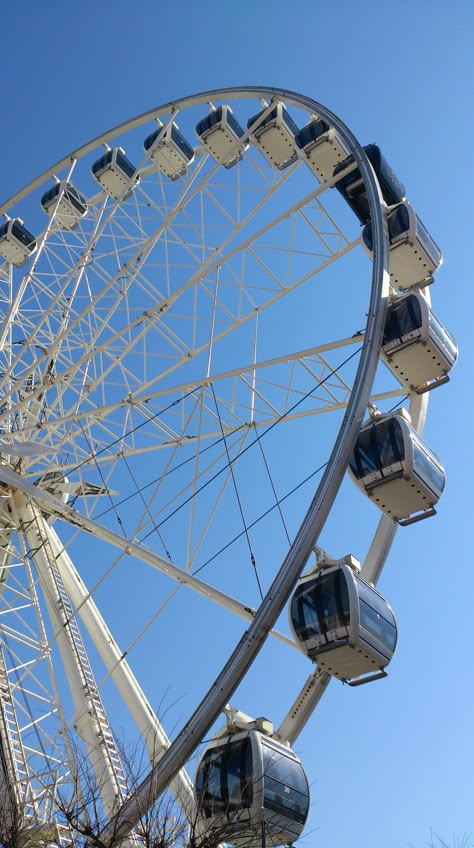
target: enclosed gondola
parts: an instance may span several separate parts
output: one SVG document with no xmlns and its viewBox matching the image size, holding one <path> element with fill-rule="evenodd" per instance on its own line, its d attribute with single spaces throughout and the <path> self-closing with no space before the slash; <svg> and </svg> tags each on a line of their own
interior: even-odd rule
<svg viewBox="0 0 474 848">
<path fill-rule="evenodd" d="M 290 623 L 296 639 L 307 656 L 321 668 L 337 678 L 355 685 L 386 676 L 385 668 L 393 656 L 397 640 L 397 629 L 394 615 L 388 603 L 373 587 L 362 580 L 359 574 L 360 567 L 354 557 L 347 558 L 328 567 L 322 566 L 302 576 L 290 602 Z"/>
<path fill-rule="evenodd" d="M 235 117 L 229 105 L 222 105 L 212 111 L 196 125 L 196 133 L 202 143 L 216 161 L 220 161 L 226 168 L 230 168 L 242 159 L 243 152 L 248 148 L 248 141 L 241 142 L 241 138 L 245 135 L 245 131 Z"/>
<path fill-rule="evenodd" d="M 387 209 L 386 213 L 390 247 L 390 278 L 392 286 L 397 290 L 407 289 L 415 285 L 426 284 L 432 281 L 433 275 L 442 263 L 442 254 L 440 249 L 420 220 L 409 202 L 405 201 Z M 369 256 L 373 258 L 373 244 L 372 225 L 370 221 L 364 228 L 362 234 L 362 245 Z"/>
<path fill-rule="evenodd" d="M 0 256 L 10 263 L 18 267 L 24 264 L 36 250 L 37 244 L 36 240 L 33 234 L 27 230 L 21 219 L 17 218 L 7 219 L 4 223 L 0 225 Z"/>
<path fill-rule="evenodd" d="M 360 490 L 371 499 L 386 514 L 402 525 L 412 523 L 435 514 L 435 505 L 443 493 L 445 482 L 444 468 L 440 461 L 412 426 L 408 412 L 404 409 L 385 415 L 373 415 L 361 429 L 349 465 L 350 475 Z"/>
<path fill-rule="evenodd" d="M 265 108 L 248 120 L 247 127 L 250 131 L 250 137 L 271 164 L 281 170 L 294 163 L 298 157 L 295 141 L 295 136 L 300 130 L 282 103 L 278 103 L 264 118 Z"/>
<path fill-rule="evenodd" d="M 219 835 L 218 842 L 227 842 L 240 846 L 263 842 L 263 835 L 267 846 L 285 845 L 296 840 L 302 833 L 309 810 L 309 786 L 302 764 L 290 748 L 257 730 L 246 730 L 214 739 L 205 752 L 198 766 L 195 782 L 195 791 L 197 811 L 196 831 L 199 839 Z"/>
<path fill-rule="evenodd" d="M 455 363 L 459 351 L 454 340 L 432 312 L 424 295 L 420 292 L 409 293 L 390 302 L 387 308 L 383 339 L 383 350 L 389 367 L 401 383 L 420 393 L 431 389 L 448 381 L 448 373 Z"/>
<path fill-rule="evenodd" d="M 349 151 L 337 132 L 321 119 L 314 119 L 295 135 L 295 142 L 306 162 L 321 183 L 332 178 L 335 167 L 349 156 Z"/>
<path fill-rule="evenodd" d="M 371 144 L 363 147 L 365 152 L 376 174 L 384 201 L 389 206 L 403 201 L 406 195 L 404 185 L 399 181 L 377 144 Z M 359 168 L 357 167 L 335 182 L 335 186 L 363 224 L 369 223 L 370 218 L 370 209 L 366 189 Z M 334 176 L 346 170 L 354 161 L 354 157 L 350 156 L 334 168 Z"/>
<path fill-rule="evenodd" d="M 106 150 L 105 154 L 95 161 L 91 168 L 92 174 L 102 187 L 104 191 L 116 200 L 123 200 L 129 197 L 132 193 L 139 181 L 139 176 L 136 172 L 136 168 L 125 155 L 125 151 L 121 148 L 115 148 Z"/>
<path fill-rule="evenodd" d="M 185 174 L 188 166 L 194 160 L 194 149 L 183 136 L 173 121 L 164 126 L 161 126 L 145 139 L 144 146 L 145 151 L 157 169 L 162 172 L 171 180 L 176 180 Z"/>
<path fill-rule="evenodd" d="M 69 183 L 62 189 L 59 181 L 54 186 L 42 195 L 41 200 L 41 204 L 45 212 L 50 216 L 54 215 L 55 221 L 60 228 L 68 230 L 72 230 L 77 227 L 81 219 L 86 215 L 88 207 L 87 199 L 82 195 L 76 187 Z"/>
</svg>

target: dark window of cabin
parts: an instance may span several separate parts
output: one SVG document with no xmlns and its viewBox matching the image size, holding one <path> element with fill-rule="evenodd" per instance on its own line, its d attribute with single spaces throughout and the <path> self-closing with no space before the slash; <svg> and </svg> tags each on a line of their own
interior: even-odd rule
<svg viewBox="0 0 474 848">
<path fill-rule="evenodd" d="M 412 438 L 413 446 L 413 459 L 415 472 L 419 472 L 426 481 L 434 493 L 441 493 L 445 485 L 445 476 L 444 471 L 436 456 L 428 447 L 425 443 L 421 444 L 421 440 L 414 435 Z"/>
<path fill-rule="evenodd" d="M 409 230 L 409 213 L 407 208 L 403 203 L 388 212 L 387 218 L 389 237 L 390 242 L 394 241 Z"/>
<path fill-rule="evenodd" d="M 425 251 L 437 267 L 441 261 L 442 254 L 440 249 L 420 220 L 417 215 L 416 220 L 417 238 Z"/>
<path fill-rule="evenodd" d="M 241 138 L 244 134 L 244 130 L 231 111 L 228 108 L 227 113 L 227 122 L 229 126 L 237 138 Z"/>
<path fill-rule="evenodd" d="M 127 177 L 131 178 L 134 174 L 136 169 L 133 165 L 121 151 L 117 149 L 116 164 L 120 169 Z"/>
<path fill-rule="evenodd" d="M 390 418 L 383 421 L 375 422 L 360 433 L 349 466 L 358 480 L 370 474 L 402 461 L 405 456 L 402 430 L 399 422 L 394 418 Z"/>
<path fill-rule="evenodd" d="M 17 221 L 13 220 L 12 224 L 11 233 L 20 243 L 29 248 L 34 246 L 36 244 L 35 237 L 22 225 Z"/>
<path fill-rule="evenodd" d="M 297 588 L 292 602 L 291 613 L 296 635 L 303 640 L 307 640 L 314 636 L 321 635 L 344 626 L 348 626 L 350 619 L 350 608 L 348 592 L 345 578 L 341 570 L 327 574 L 315 576 L 314 581 L 308 581 L 302 584 Z"/>
<path fill-rule="evenodd" d="M 182 135 L 177 128 L 173 124 L 171 131 L 171 138 L 173 142 L 179 149 L 183 154 L 185 158 L 189 161 L 193 158 L 194 152 L 191 146 Z"/>
<path fill-rule="evenodd" d="M 87 210 L 87 200 L 74 186 L 68 185 L 65 190 L 64 194 L 77 211 L 81 214 L 85 213 Z"/>
<path fill-rule="evenodd" d="M 441 347 L 444 347 L 454 362 L 457 357 L 458 350 L 456 342 L 449 332 L 445 329 L 430 310 L 429 317 L 429 324 L 431 332 L 434 337 L 434 341 Z"/>
<path fill-rule="evenodd" d="M 383 345 L 400 338 L 421 327 L 422 323 L 421 307 L 417 297 L 414 295 L 409 295 L 398 302 L 396 301 L 388 305 L 385 321 L 383 339 Z"/>
<path fill-rule="evenodd" d="M 47 205 L 52 200 L 58 196 L 60 189 L 60 184 L 55 184 L 54 186 L 42 195 L 41 200 L 41 204 L 43 207 Z"/>
<path fill-rule="evenodd" d="M 299 131 L 295 136 L 295 142 L 298 148 L 302 149 L 311 143 L 316 141 L 323 135 L 329 131 L 330 127 L 325 121 L 320 119 L 311 122 Z"/>
<path fill-rule="evenodd" d="M 264 807 L 289 819 L 304 824 L 309 808 L 309 793 L 307 781 L 301 764 L 283 752 L 279 752 L 267 745 L 262 741 L 264 780 Z"/>
<path fill-rule="evenodd" d="M 281 112 L 281 119 L 286 125 L 289 130 L 294 134 L 298 133 L 298 127 L 289 114 L 285 107 L 282 105 Z M 276 106 L 260 123 L 256 131 L 257 131 L 278 119 L 278 111 Z M 265 110 L 261 110 L 260 112 L 247 121 L 247 127 L 249 128 L 258 120 Z"/>
<path fill-rule="evenodd" d="M 95 174 L 102 170 L 104 168 L 110 163 L 112 159 L 113 151 L 109 150 L 92 165 L 92 173 Z"/>
<path fill-rule="evenodd" d="M 391 651 L 395 649 L 397 634 L 395 620 L 392 612 L 387 603 L 376 591 L 357 576 L 355 575 L 360 604 L 360 623 L 362 627 L 378 639 Z"/>
<path fill-rule="evenodd" d="M 145 139 L 144 144 L 144 148 L 145 150 L 149 150 L 152 146 L 155 141 L 162 130 L 161 126 L 160 128 L 156 130 Z"/>
<path fill-rule="evenodd" d="M 363 147 L 373 167 L 380 185 L 383 198 L 389 206 L 401 202 L 405 196 L 405 189 L 396 176 L 377 145 L 373 144 Z M 335 186 L 341 193 L 363 224 L 369 223 L 370 217 L 370 210 L 367 193 L 358 167 L 337 182 Z M 354 160 L 354 156 L 350 156 L 334 169 L 334 175 L 346 169 Z"/>
<path fill-rule="evenodd" d="M 210 112 L 206 117 L 200 120 L 196 126 L 196 132 L 198 136 L 201 136 L 213 127 L 222 120 L 222 107 L 220 107 L 215 110 Z"/>
<path fill-rule="evenodd" d="M 217 124 L 223 121 L 223 107 L 221 106 L 207 116 L 198 123 L 196 127 L 196 132 L 198 136 L 201 136 Z M 244 130 L 233 114 L 229 107 L 227 108 L 225 122 L 238 139 L 244 135 Z"/>
<path fill-rule="evenodd" d="M 222 748 L 211 749 L 205 754 L 198 773 L 196 784 L 196 788 L 203 813 L 207 818 L 224 813 L 231 813 L 237 810 L 250 807 L 253 800 L 253 781 L 251 741 L 248 737 L 238 742 L 230 742 Z"/>
</svg>

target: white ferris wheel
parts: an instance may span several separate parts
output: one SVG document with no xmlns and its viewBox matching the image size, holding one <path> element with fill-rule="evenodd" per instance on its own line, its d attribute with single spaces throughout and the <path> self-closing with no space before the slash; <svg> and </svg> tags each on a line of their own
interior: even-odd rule
<svg viewBox="0 0 474 848">
<path fill-rule="evenodd" d="M 282 615 L 304 567 L 338 568 L 348 552 L 361 560 L 364 584 L 376 584 L 398 525 L 431 514 L 443 487 L 430 488 L 429 469 L 415 480 L 416 459 L 366 459 L 378 421 L 394 419 L 393 410 L 406 406 L 415 435 L 423 430 L 430 388 L 443 382 L 456 357 L 455 345 L 431 312 L 428 285 L 442 258 L 429 253 L 430 240 L 391 170 L 393 196 L 384 180 L 385 159 L 359 143 L 335 114 L 305 96 L 276 89 L 246 88 L 208 92 L 172 102 L 128 121 L 69 154 L 1 206 L 0 245 L 1 350 L 0 379 L 0 793 L 3 805 L 21 805 L 38 826 L 55 821 L 54 797 L 76 774 L 74 736 L 79 738 L 100 781 L 104 809 L 127 834 L 150 795 L 170 786 L 188 816 L 196 806 L 188 763 L 230 700 L 246 710 L 238 695 L 265 641 L 290 666 L 298 646 Z M 334 673 L 320 656 L 288 698 L 287 715 L 280 721 L 271 715 L 271 691 L 266 715 L 276 723 L 267 734 L 282 745 L 296 741 Z M 131 797 L 116 737 L 117 727 L 135 728 L 147 748 L 154 768 Z M 367 500 L 350 483 L 337 495 L 369 406 L 371 435 L 351 465 Z M 186 704 L 180 728 L 162 726 L 159 703 L 169 689 Z M 325 522 L 339 520 L 347 532 L 338 551 L 317 548 Z M 388 335 L 386 307 L 398 315 L 401 302 L 413 325 Z M 361 511 L 363 531 L 346 520 L 349 497 Z M 392 479 L 402 479 L 419 494 L 410 504 Z M 373 262 L 362 251 L 360 223 L 365 223 L 364 240 Z"/>
</svg>

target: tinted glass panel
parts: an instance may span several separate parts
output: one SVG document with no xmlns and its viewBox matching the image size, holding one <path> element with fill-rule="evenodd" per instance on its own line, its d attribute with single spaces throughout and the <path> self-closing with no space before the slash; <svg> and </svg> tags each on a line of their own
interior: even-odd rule
<svg viewBox="0 0 474 848">
<path fill-rule="evenodd" d="M 387 216 L 389 236 L 390 241 L 393 241 L 399 237 L 403 233 L 407 232 L 409 228 L 409 213 L 407 207 L 402 204 L 391 210 Z"/>
<path fill-rule="evenodd" d="M 27 247 L 32 247 L 35 243 L 35 238 L 24 226 L 20 224 L 15 220 L 13 220 L 11 230 L 12 235 L 20 242 Z"/>
<path fill-rule="evenodd" d="M 432 259 L 434 264 L 438 265 L 441 261 L 442 255 L 440 249 L 424 226 L 418 216 L 416 218 L 417 238 L 426 252 Z"/>
<path fill-rule="evenodd" d="M 363 147 L 373 167 L 379 182 L 383 198 L 388 205 L 393 205 L 403 200 L 405 196 L 405 191 L 404 187 L 397 178 L 390 166 L 381 153 L 377 145 L 372 144 Z M 367 224 L 370 219 L 370 213 L 367 194 L 358 167 L 336 183 L 336 187 L 343 195 L 362 223 Z M 341 172 L 353 162 L 355 158 L 351 156 L 334 168 L 334 175 Z"/>
<path fill-rule="evenodd" d="M 147 150 L 152 146 L 155 140 L 156 140 L 162 129 L 163 128 L 159 128 L 147 137 L 144 142 L 144 149 Z"/>
<path fill-rule="evenodd" d="M 212 749 L 205 754 L 199 769 L 196 782 L 196 790 L 203 814 L 208 817 L 224 813 L 231 813 L 237 810 L 250 807 L 253 799 L 253 779 L 251 742 L 250 737 L 236 742 L 230 742 L 222 748 Z"/>
<path fill-rule="evenodd" d="M 455 362 L 457 357 L 458 349 L 455 341 L 449 333 L 440 323 L 430 310 L 429 319 L 430 330 L 435 338 L 435 341 L 438 340 L 438 344 L 444 347 Z"/>
<path fill-rule="evenodd" d="M 281 119 L 292 133 L 295 134 L 298 132 L 298 127 L 289 114 L 284 105 L 281 110 Z M 277 106 L 275 107 L 260 124 L 258 129 L 265 126 L 278 118 L 278 114 Z M 247 121 L 247 126 L 249 129 L 256 120 L 262 115 L 265 110 L 263 110 Z"/>
<path fill-rule="evenodd" d="M 316 635 L 320 635 L 343 626 L 348 626 L 350 619 L 350 609 L 348 592 L 345 578 L 341 570 L 317 577 L 298 587 L 293 597 L 291 608 L 292 619 L 296 634 L 299 638 L 306 640 Z"/>
<path fill-rule="evenodd" d="M 403 460 L 405 456 L 402 430 L 399 422 L 394 417 L 383 421 L 376 422 L 360 433 L 349 466 L 358 480 L 369 474 Z"/>
<path fill-rule="evenodd" d="M 186 140 L 175 126 L 172 126 L 171 135 L 172 140 L 181 151 L 188 160 L 190 160 L 193 158 L 194 152 L 192 147 Z"/>
<path fill-rule="evenodd" d="M 132 163 L 119 151 L 117 153 L 116 162 L 118 166 L 123 172 L 128 177 L 132 177 L 136 170 Z"/>
<path fill-rule="evenodd" d="M 277 115 L 277 111 L 276 107 L 270 111 L 270 112 L 264 120 L 260 122 L 259 127 L 262 127 L 268 124 L 272 121 L 276 119 Z M 249 128 L 258 120 L 265 110 L 261 110 L 261 111 L 252 117 L 247 121 L 247 128 Z"/>
<path fill-rule="evenodd" d="M 76 188 L 72 186 L 68 186 L 65 191 L 65 195 L 66 195 L 69 201 L 78 211 L 82 213 L 87 210 L 87 200 Z"/>
<path fill-rule="evenodd" d="M 412 438 L 413 442 L 413 454 L 414 470 L 422 473 L 423 477 L 427 479 L 429 484 L 433 491 L 441 493 L 444 489 L 445 481 L 444 469 L 434 453 L 429 449 L 427 445 L 423 442 L 414 434 Z"/>
<path fill-rule="evenodd" d="M 309 793 L 308 786 L 304 771 L 300 763 L 281 752 L 275 750 L 264 744 L 262 739 L 262 745 L 264 776 L 264 807 L 280 814 L 296 822 L 305 823 L 309 806 Z"/>
<path fill-rule="evenodd" d="M 394 302 L 388 305 L 385 322 L 383 340 L 384 345 L 409 333 L 421 327 L 422 321 L 421 307 L 417 297 L 414 294 Z"/>
<path fill-rule="evenodd" d="M 196 127 L 196 133 L 200 136 L 204 133 L 210 129 L 222 120 L 222 107 L 220 107 L 215 110 L 210 112 L 206 117 L 199 121 Z"/>
<path fill-rule="evenodd" d="M 295 137 L 295 143 L 299 148 L 303 148 L 310 143 L 315 141 L 327 132 L 329 131 L 329 125 L 321 119 L 316 121 L 313 121 L 300 130 Z"/>
<path fill-rule="evenodd" d="M 227 112 L 227 123 L 234 133 L 238 138 L 242 137 L 244 134 L 244 130 L 233 114 L 229 109 Z"/>
<path fill-rule="evenodd" d="M 374 636 L 392 652 L 394 651 L 396 643 L 397 634 L 395 626 L 391 623 L 370 605 L 361 599 L 360 602 L 360 622 L 362 627 Z"/>
<path fill-rule="evenodd" d="M 108 151 L 101 157 L 92 165 L 92 173 L 95 174 L 104 168 L 108 164 L 112 161 L 113 150 Z"/>
<path fill-rule="evenodd" d="M 60 189 L 60 185 L 56 184 L 49 190 L 42 195 L 41 200 L 41 205 L 45 205 L 54 198 L 58 196 Z"/>
</svg>

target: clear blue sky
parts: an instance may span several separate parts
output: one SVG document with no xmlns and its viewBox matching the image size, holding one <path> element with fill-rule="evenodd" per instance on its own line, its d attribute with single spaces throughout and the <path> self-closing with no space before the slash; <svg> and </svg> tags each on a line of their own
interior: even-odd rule
<svg viewBox="0 0 474 848">
<path fill-rule="evenodd" d="M 149 0 L 102 2 L 60 0 L 3 2 L 0 9 L 3 79 L 0 95 L 1 196 L 7 197 L 72 149 L 110 127 L 169 100 L 210 88 L 250 84 L 279 86 L 301 92 L 324 103 L 344 119 L 362 143 L 377 141 L 408 189 L 408 195 L 445 253 L 432 297 L 436 313 L 455 336 L 462 352 L 450 384 L 432 396 L 426 436 L 446 464 L 448 484 L 436 518 L 399 532 L 383 581 L 383 591 L 396 610 L 400 633 L 399 647 L 387 681 L 353 690 L 333 684 L 296 746 L 313 780 L 312 832 L 301 845 L 361 848 L 402 848 L 425 845 L 431 828 L 446 838 L 474 831 L 473 780 L 472 681 L 474 580 L 472 562 L 470 484 L 474 476 L 472 426 L 473 315 L 471 229 L 474 182 L 472 178 L 474 6 L 470 0 L 399 0 L 395 3 L 341 1 L 338 5 L 311 1 L 243 0 L 235 5 L 209 0 L 203 2 L 159 3 Z"/>
</svg>

